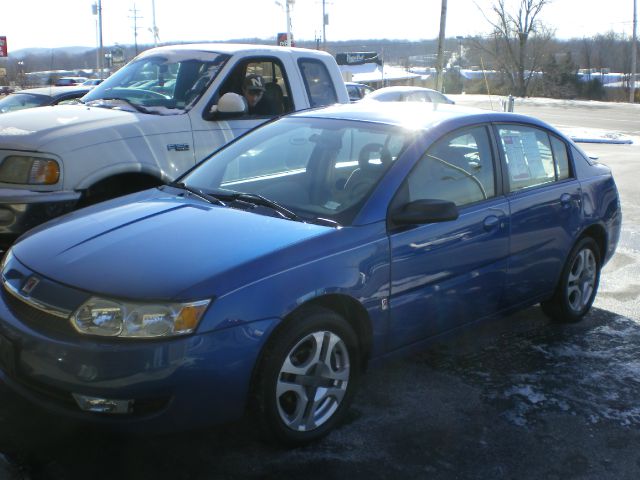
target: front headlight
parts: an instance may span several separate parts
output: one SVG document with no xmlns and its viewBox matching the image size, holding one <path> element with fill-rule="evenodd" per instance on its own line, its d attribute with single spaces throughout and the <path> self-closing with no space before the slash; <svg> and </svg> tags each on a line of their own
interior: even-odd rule
<svg viewBox="0 0 640 480">
<path fill-rule="evenodd" d="M 116 337 L 151 338 L 176 336 L 188 334 L 195 330 L 211 300 L 186 303 L 150 304 L 130 303 L 92 297 L 77 309 L 70 317 L 71 323 L 77 331 L 83 334 Z"/>
<path fill-rule="evenodd" d="M 60 175 L 60 168 L 57 161 L 51 159 L 38 157 L 15 155 L 11 155 L 6 157 L 0 166 L 0 182 L 16 184 L 37 185 L 52 185 L 58 182 Z"/>
</svg>

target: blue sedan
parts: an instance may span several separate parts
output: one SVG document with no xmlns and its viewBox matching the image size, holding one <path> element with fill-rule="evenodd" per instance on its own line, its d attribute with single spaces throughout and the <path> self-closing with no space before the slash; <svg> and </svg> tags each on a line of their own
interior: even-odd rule
<svg viewBox="0 0 640 480">
<path fill-rule="evenodd" d="M 0 380 L 36 403 L 59 414 L 140 429 L 183 429 L 230 421 L 249 413 L 266 433 L 285 444 L 298 445 L 318 439 L 338 425 L 347 412 L 359 377 L 366 367 L 394 354 L 414 351 L 438 335 L 483 319 L 539 303 L 554 322 L 577 322 L 589 311 L 598 287 L 601 268 L 613 255 L 619 238 L 622 211 L 610 169 L 589 159 L 578 147 L 548 124 L 520 115 L 469 110 L 441 104 L 371 103 L 332 107 L 290 115 L 260 127 L 223 148 L 174 183 L 106 202 L 64 216 L 29 232 L 6 254 L 1 269 L 0 322 Z"/>
</svg>

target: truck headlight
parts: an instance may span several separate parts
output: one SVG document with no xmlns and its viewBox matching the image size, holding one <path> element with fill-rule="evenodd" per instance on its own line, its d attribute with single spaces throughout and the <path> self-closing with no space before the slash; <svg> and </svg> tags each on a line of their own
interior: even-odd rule
<svg viewBox="0 0 640 480">
<path fill-rule="evenodd" d="M 0 182 L 16 184 L 39 185 L 51 185 L 57 183 L 60 177 L 60 168 L 58 162 L 52 159 L 29 156 L 15 155 L 11 155 L 6 157 L 0 166 Z"/>
<path fill-rule="evenodd" d="M 92 297 L 79 307 L 70 317 L 71 323 L 77 331 L 83 334 L 116 337 L 151 338 L 176 336 L 188 334 L 195 330 L 211 300 L 183 303 L 150 304 L 123 302 Z"/>
</svg>

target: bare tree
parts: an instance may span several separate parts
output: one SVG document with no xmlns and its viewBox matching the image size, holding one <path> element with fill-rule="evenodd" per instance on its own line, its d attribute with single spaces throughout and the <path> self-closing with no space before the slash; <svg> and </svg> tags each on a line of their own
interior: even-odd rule
<svg viewBox="0 0 640 480">
<path fill-rule="evenodd" d="M 505 73 L 510 82 L 515 94 L 519 96 L 526 96 L 530 83 L 543 61 L 545 46 L 553 37 L 553 33 L 540 22 L 538 17 L 543 8 L 553 0 L 518 0 L 517 12 L 511 12 L 506 4 L 506 0 L 497 0 L 491 8 L 491 14 L 482 13 L 493 28 L 490 41 L 478 46 L 491 56 L 496 66 Z"/>
</svg>

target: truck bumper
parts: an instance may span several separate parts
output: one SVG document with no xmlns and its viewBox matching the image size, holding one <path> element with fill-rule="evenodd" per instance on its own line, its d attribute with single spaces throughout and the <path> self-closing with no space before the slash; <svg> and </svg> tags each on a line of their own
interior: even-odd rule
<svg viewBox="0 0 640 480">
<path fill-rule="evenodd" d="M 30 229 L 46 221 L 71 211 L 75 208 L 81 196 L 80 192 L 70 191 L 42 192 L 0 188 L 0 248 L 4 249 L 12 244 L 16 238 Z"/>
</svg>

